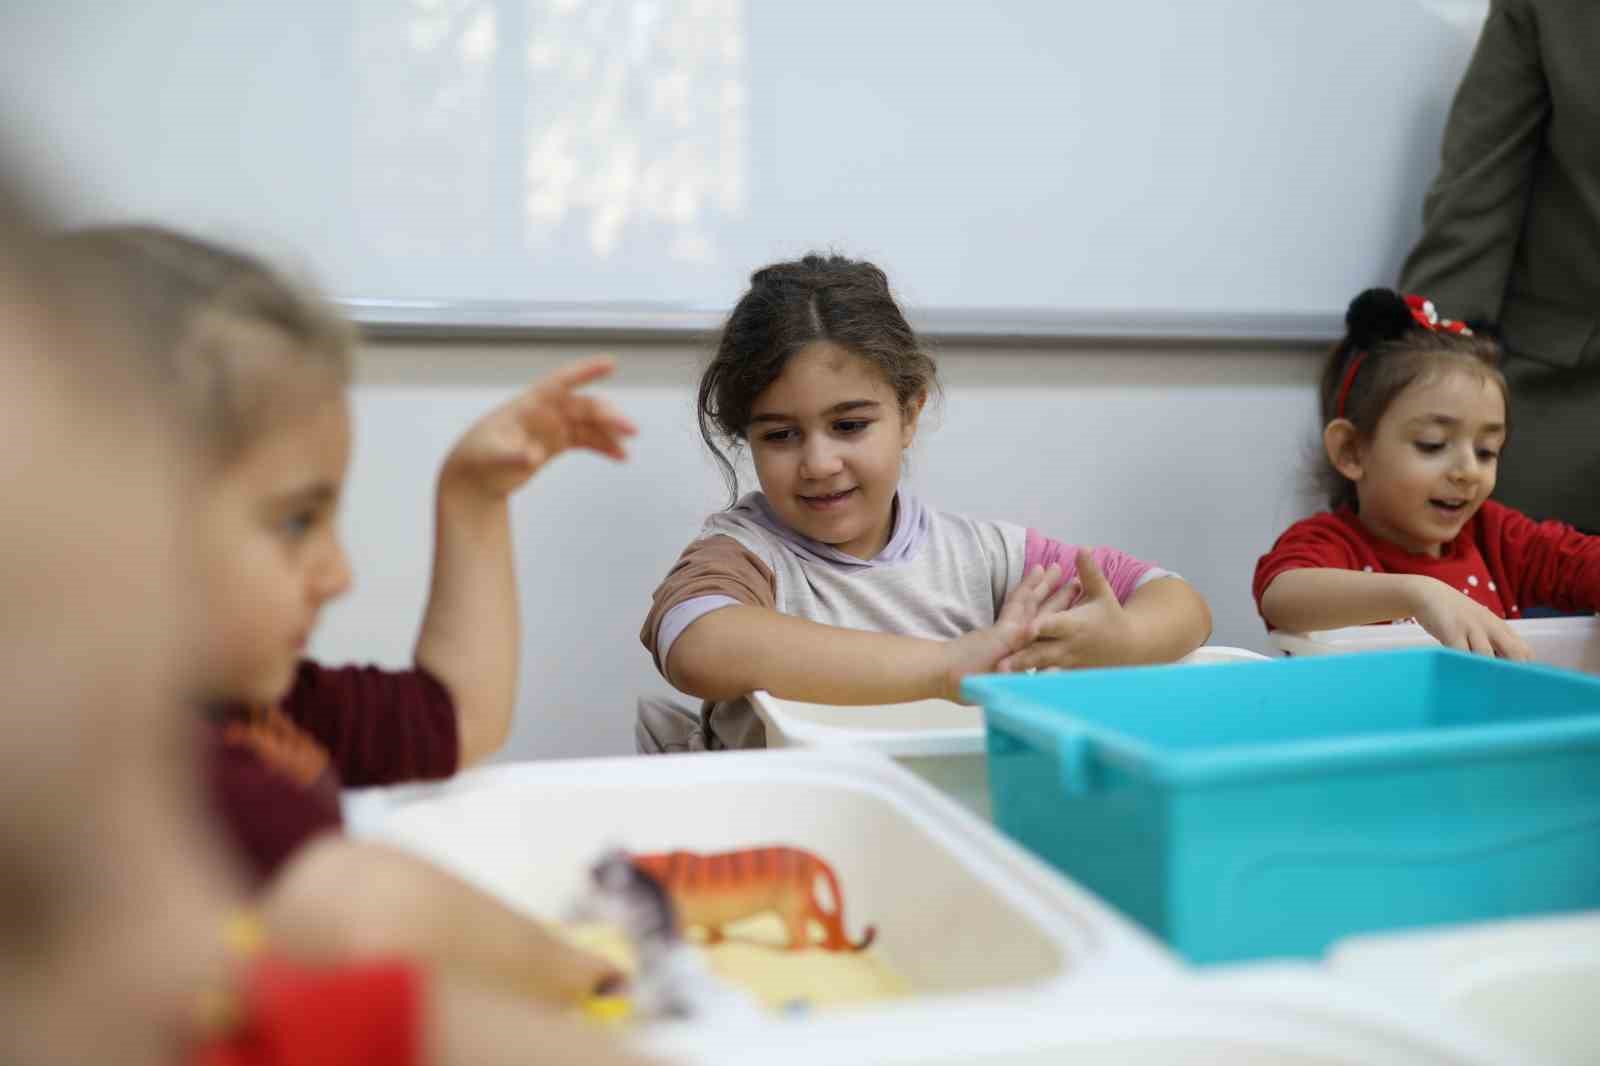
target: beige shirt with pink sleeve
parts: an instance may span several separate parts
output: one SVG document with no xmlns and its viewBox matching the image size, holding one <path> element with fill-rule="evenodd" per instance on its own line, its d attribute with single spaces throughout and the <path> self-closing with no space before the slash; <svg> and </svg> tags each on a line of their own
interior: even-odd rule
<svg viewBox="0 0 1600 1066">
<path fill-rule="evenodd" d="M 662 673 L 672 645 L 686 629 L 705 614 L 732 605 L 760 606 L 828 625 L 934 639 L 951 639 L 993 624 L 1004 601 L 1032 565 L 1060 564 L 1066 581 L 1074 575 L 1076 549 L 1021 526 L 934 511 L 903 490 L 897 494 L 894 529 L 884 549 L 871 560 L 861 560 L 798 534 L 782 523 L 761 492 L 748 494 L 729 510 L 712 515 L 656 591 L 640 636 Z M 748 748 L 765 746 L 764 727 L 746 699 L 702 705 L 698 737 L 671 738 L 663 747 Z M 1121 602 L 1144 583 L 1173 574 L 1113 549 L 1098 548 L 1092 554 Z"/>
</svg>

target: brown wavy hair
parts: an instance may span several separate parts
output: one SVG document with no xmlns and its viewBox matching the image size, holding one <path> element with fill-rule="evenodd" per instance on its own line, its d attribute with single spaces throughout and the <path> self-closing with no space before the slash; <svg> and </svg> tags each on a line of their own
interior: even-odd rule
<svg viewBox="0 0 1600 1066">
<path fill-rule="evenodd" d="M 872 263 L 831 254 L 812 253 L 800 259 L 773 264 L 756 271 L 723 327 L 715 353 L 700 378 L 696 408 L 701 436 L 718 465 L 729 492 L 730 506 L 738 497 L 738 478 L 734 463 L 718 442 L 737 448 L 744 446 L 752 408 L 758 396 L 780 376 L 790 360 L 810 343 L 829 341 L 867 361 L 881 372 L 905 412 L 917 397 L 939 388 L 936 363 L 920 343 L 891 292 L 886 274 Z"/>
</svg>

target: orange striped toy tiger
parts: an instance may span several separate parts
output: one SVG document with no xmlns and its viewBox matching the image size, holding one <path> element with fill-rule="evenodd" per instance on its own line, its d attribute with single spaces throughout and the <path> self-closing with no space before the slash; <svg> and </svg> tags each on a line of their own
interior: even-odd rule
<svg viewBox="0 0 1600 1066">
<path fill-rule="evenodd" d="M 658 881 L 673 899 L 682 925 L 701 927 L 711 944 L 722 940 L 722 926 L 768 911 L 775 911 L 785 923 L 790 951 L 812 946 L 810 921 L 820 922 L 826 936 L 821 945 L 829 950 L 863 950 L 874 940 L 875 927 L 868 926 L 859 942 L 851 942 L 844 931 L 843 896 L 834 872 L 824 860 L 800 848 L 771 846 L 707 855 L 683 851 L 630 856 L 636 867 Z M 825 880 L 832 899 L 832 910 L 824 910 L 816 897 L 817 879 Z"/>
</svg>

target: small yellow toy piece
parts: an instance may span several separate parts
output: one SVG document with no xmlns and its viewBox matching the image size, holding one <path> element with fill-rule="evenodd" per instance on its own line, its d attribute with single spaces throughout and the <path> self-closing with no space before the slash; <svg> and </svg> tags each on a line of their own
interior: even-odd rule
<svg viewBox="0 0 1600 1066">
<path fill-rule="evenodd" d="M 194 1008 L 194 1021 L 202 1033 L 217 1034 L 229 1032 L 241 1023 L 241 1008 L 237 989 L 230 985 L 206 989 L 199 993 Z M 252 910 L 242 909 L 230 915 L 224 922 L 220 931 L 220 939 L 230 957 L 237 964 L 253 959 L 262 953 L 266 940 L 265 926 L 259 915 Z"/>
<path fill-rule="evenodd" d="M 605 1024 L 619 1024 L 627 1021 L 633 1013 L 631 1001 L 627 997 L 611 995 L 607 996 L 589 996 L 581 1003 L 581 1009 L 586 1017 Z"/>
<path fill-rule="evenodd" d="M 249 910 L 240 910 L 231 915 L 224 923 L 222 934 L 223 943 L 232 955 L 242 958 L 253 958 L 263 950 L 266 940 L 265 926 L 259 915 Z"/>
</svg>

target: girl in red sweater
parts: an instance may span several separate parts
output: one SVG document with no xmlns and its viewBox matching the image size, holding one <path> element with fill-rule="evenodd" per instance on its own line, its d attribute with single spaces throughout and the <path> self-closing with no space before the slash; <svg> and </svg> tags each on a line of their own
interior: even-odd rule
<svg viewBox="0 0 1600 1066">
<path fill-rule="evenodd" d="M 1529 648 L 1508 623 L 1536 604 L 1574 611 L 1600 610 L 1600 540 L 1555 521 L 1538 522 L 1491 499 L 1499 456 L 1509 433 L 1507 384 L 1497 368 L 1501 349 L 1491 338 L 1440 316 L 1426 299 L 1373 289 L 1353 300 L 1347 314 L 1347 334 L 1331 354 L 1323 373 L 1321 395 L 1330 510 L 1293 524 L 1258 563 L 1252 591 L 1268 628 L 1300 632 L 1412 619 L 1446 646 L 1518 660 L 1530 658 Z"/>
</svg>

